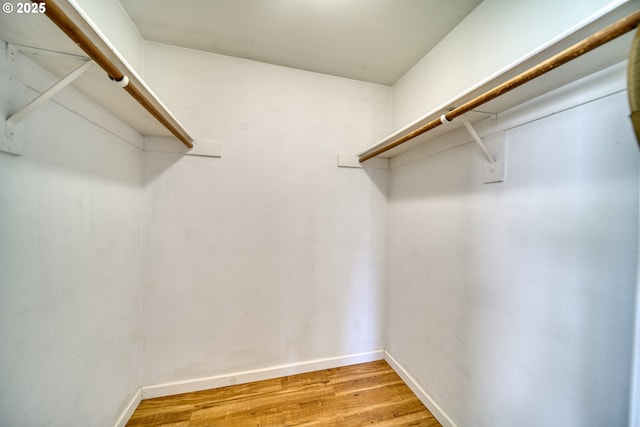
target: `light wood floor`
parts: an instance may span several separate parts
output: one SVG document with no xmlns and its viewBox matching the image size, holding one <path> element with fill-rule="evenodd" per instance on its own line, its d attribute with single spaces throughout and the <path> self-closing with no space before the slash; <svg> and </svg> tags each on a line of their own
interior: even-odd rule
<svg viewBox="0 0 640 427">
<path fill-rule="evenodd" d="M 441 426 L 437 421 L 385 361 L 367 363 L 233 386 L 142 401 L 128 422 L 127 427 L 205 427 L 328 426 L 343 427 L 368 426 L 389 427 L 412 426 Z"/>
</svg>

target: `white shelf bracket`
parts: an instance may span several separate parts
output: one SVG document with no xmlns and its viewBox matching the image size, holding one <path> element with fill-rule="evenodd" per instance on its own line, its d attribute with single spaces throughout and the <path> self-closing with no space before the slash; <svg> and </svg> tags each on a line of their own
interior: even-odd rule
<svg viewBox="0 0 640 427">
<path fill-rule="evenodd" d="M 487 162 L 484 167 L 483 178 L 485 183 L 501 182 L 505 180 L 505 167 L 506 133 L 502 132 L 491 137 L 490 142 L 496 157 L 494 157 L 466 117 L 462 115 L 461 120 L 482 152 Z"/>
<path fill-rule="evenodd" d="M 8 117 L 5 122 L 4 143 L 0 147 L 0 151 L 7 152 L 13 154 L 19 155 L 23 154 L 22 144 L 15 140 L 16 128 L 19 122 L 25 118 L 28 114 L 50 99 L 83 74 L 94 64 L 94 60 L 88 60 L 38 96 L 21 109 Z"/>
<path fill-rule="evenodd" d="M 475 130 L 471 124 L 466 117 L 462 116 L 461 119 L 469 133 L 470 133 L 473 139 L 481 150 L 487 161 L 493 165 L 495 165 L 496 161 L 488 150 Z"/>
</svg>

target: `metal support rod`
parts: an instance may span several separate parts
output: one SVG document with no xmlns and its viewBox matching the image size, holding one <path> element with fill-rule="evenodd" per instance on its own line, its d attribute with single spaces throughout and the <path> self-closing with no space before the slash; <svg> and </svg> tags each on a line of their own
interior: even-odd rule
<svg viewBox="0 0 640 427">
<path fill-rule="evenodd" d="M 20 110 L 8 117 L 6 121 L 6 133 L 8 137 L 13 138 L 16 125 L 27 115 L 41 105 L 50 99 L 83 74 L 94 65 L 94 60 L 88 60 L 83 64 L 46 90 Z"/>
<path fill-rule="evenodd" d="M 553 56 L 477 97 L 453 109 L 445 114 L 446 121 L 450 121 L 477 107 L 502 95 L 592 50 L 599 47 L 616 38 L 636 28 L 640 22 L 640 11 L 636 11 Z M 387 151 L 439 126 L 443 123 L 439 117 L 383 146 L 375 148 L 363 153 L 359 156 L 359 161 L 363 162 Z"/>
<path fill-rule="evenodd" d="M 474 140 L 481 150 L 487 161 L 493 165 L 495 165 L 495 160 L 488 150 L 475 130 L 471 124 L 465 116 L 462 116 L 461 120 Z"/>
</svg>

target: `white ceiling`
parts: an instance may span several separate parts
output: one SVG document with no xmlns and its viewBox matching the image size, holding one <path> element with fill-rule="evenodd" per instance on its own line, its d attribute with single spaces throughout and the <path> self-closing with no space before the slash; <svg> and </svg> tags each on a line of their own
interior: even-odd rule
<svg viewBox="0 0 640 427">
<path fill-rule="evenodd" d="M 388 85 L 392 85 L 400 78 L 478 5 L 482 0 L 181 0 L 119 0 L 145 39 L 152 41 L 343 77 Z"/>
</svg>

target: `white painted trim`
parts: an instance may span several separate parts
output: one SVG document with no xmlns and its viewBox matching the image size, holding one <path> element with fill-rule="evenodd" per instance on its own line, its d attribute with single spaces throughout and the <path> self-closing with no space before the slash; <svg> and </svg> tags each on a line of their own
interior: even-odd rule
<svg viewBox="0 0 640 427">
<path fill-rule="evenodd" d="M 142 399 L 147 399 L 228 386 L 298 374 L 368 362 L 384 359 L 384 349 L 337 357 L 320 359 L 274 366 L 260 369 L 244 371 L 213 376 L 146 386 L 141 387 Z"/>
<path fill-rule="evenodd" d="M 427 408 L 437 420 L 441 423 L 443 427 L 458 427 L 435 401 L 418 383 L 400 364 L 389 352 L 385 350 L 385 359 L 393 369 L 416 395 L 419 399 Z"/>
<path fill-rule="evenodd" d="M 390 164 L 389 159 L 383 158 L 373 158 L 366 161 L 361 164 L 357 155 L 345 154 L 338 154 L 337 159 L 337 166 L 343 168 L 362 168 L 385 169 L 390 169 Z"/>
<path fill-rule="evenodd" d="M 372 151 L 436 118 L 441 116 L 442 112 L 449 110 L 452 106 L 459 105 L 495 86 L 494 82 L 514 75 L 531 67 L 550 56 L 556 51 L 560 51 L 574 44 L 576 40 L 592 35 L 594 28 L 599 30 L 605 26 L 614 22 L 635 10 L 634 2 L 629 0 L 615 0 L 581 21 L 545 43 L 485 78 L 456 96 L 439 105 L 403 127 L 395 131 L 377 143 L 357 154 L 361 156 Z M 395 86 L 400 82 L 396 82 Z"/>
<path fill-rule="evenodd" d="M 142 399 L 142 390 L 143 389 L 139 388 L 129 403 L 119 417 L 113 427 L 125 427 L 130 418 Z"/>
<path fill-rule="evenodd" d="M 626 74 L 627 60 L 606 68 L 583 78 L 513 107 L 499 114 L 475 123 L 474 126 L 480 137 L 484 138 L 499 132 L 505 132 L 552 115 L 560 113 L 626 90 Z M 434 156 L 448 150 L 473 142 L 464 128 L 458 127 L 444 134 L 425 141 L 408 150 L 389 159 L 391 170 L 424 158 Z"/>
<path fill-rule="evenodd" d="M 186 155 L 191 156 L 206 157 L 210 157 L 221 158 L 223 153 L 223 146 L 221 142 L 196 138 L 194 141 L 194 147 L 187 152 Z M 180 141 L 176 141 L 177 144 L 183 145 Z"/>
<path fill-rule="evenodd" d="M 79 116 L 128 143 L 142 150 L 143 146 L 143 136 L 104 108 L 72 87 L 68 87 L 50 100 Z M 42 93 L 59 79 L 24 55 L 17 53 L 10 57 L 7 68 L 8 75 L 38 93 Z"/>
<path fill-rule="evenodd" d="M 190 150 L 176 138 L 172 137 L 144 136 L 144 151 L 175 153 L 179 153 L 190 156 L 209 157 L 222 158 L 222 143 L 217 141 L 208 140 L 196 138 L 194 141 L 194 147 Z"/>
</svg>

